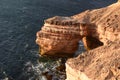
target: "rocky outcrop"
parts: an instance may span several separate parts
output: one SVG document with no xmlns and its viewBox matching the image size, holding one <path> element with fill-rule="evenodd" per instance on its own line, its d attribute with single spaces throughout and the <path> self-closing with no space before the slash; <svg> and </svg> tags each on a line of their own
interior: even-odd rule
<svg viewBox="0 0 120 80">
<path fill-rule="evenodd" d="M 99 40 L 104 43 L 104 46 L 97 48 L 81 54 L 76 58 L 72 58 L 67 61 L 66 63 L 66 67 L 67 79 L 65 80 L 120 80 L 120 20 L 120 2 L 116 3 L 107 7 L 99 9 L 89 11 L 89 10 L 77 15 L 71 17 L 80 21 L 85 21 L 87 22 L 96 24 L 96 36 L 93 37 Z M 84 39 L 83 42 L 88 46 L 86 46 L 89 50 L 89 40 L 91 44 L 91 37 L 87 39 L 87 36 L 86 38 L 82 38 Z M 92 41 L 96 42 L 94 38 Z"/>
<path fill-rule="evenodd" d="M 76 58 L 72 59 L 69 59 L 66 64 L 66 68 L 67 78 L 66 80 L 120 80 L 120 45 L 117 44 L 120 44 L 120 42 L 116 43 L 114 43 L 101 47 L 95 49 L 88 52 L 86 52 L 80 55 Z"/>
<path fill-rule="evenodd" d="M 80 41 L 83 37 L 83 39 L 84 40 L 86 48 L 92 49 L 97 47 L 100 46 L 102 46 L 98 43 L 96 43 L 93 41 L 91 41 L 89 40 L 89 44 L 94 44 L 94 42 L 96 44 L 95 45 L 91 47 L 92 46 L 87 45 L 86 43 L 88 43 L 88 40 L 87 41 L 85 40 L 84 39 L 88 39 L 88 37 L 86 36 L 92 37 L 90 38 L 98 37 L 96 25 L 95 24 L 82 21 L 77 20 L 69 17 L 65 17 L 55 16 L 57 17 L 50 18 L 46 20 L 45 19 L 45 23 L 41 30 L 38 32 L 37 33 L 37 37 L 36 42 L 40 47 L 40 54 L 43 55 L 53 55 L 51 56 L 55 55 L 60 56 L 60 55 L 65 56 L 65 55 L 69 56 L 74 55 L 75 51 L 78 49 L 78 45 L 79 39 Z M 100 41 L 97 41 L 97 38 L 95 40 L 98 42 Z M 92 48 L 89 48 L 90 47 Z"/>
<path fill-rule="evenodd" d="M 43 55 L 55 55 L 55 54 L 59 55 L 64 55 L 66 54 L 73 55 L 74 53 L 78 48 L 78 41 L 82 39 L 83 37 L 83 41 L 85 46 L 87 50 L 90 50 L 102 45 L 101 41 L 105 45 L 110 44 L 108 43 L 120 40 L 120 34 L 119 36 L 120 29 L 119 24 L 120 26 L 120 13 L 120 3 L 116 3 L 112 5 L 105 8 L 95 10 L 89 11 L 91 10 L 88 10 L 80 14 L 70 17 L 60 17 L 58 16 L 45 20 L 45 23 L 41 30 L 37 33 L 37 37 L 36 42 L 40 47 L 40 54 Z M 91 40 L 87 37 L 89 37 L 94 41 L 89 41 Z M 90 44 L 95 45 L 91 47 Z M 96 40 L 96 41 L 93 40 L 97 39 Z M 89 43 L 90 45 L 88 45 Z M 88 39 L 90 40 L 87 40 Z"/>
<path fill-rule="evenodd" d="M 72 56 L 74 53 L 78 48 L 78 44 L 79 40 L 82 40 L 86 49 L 91 51 L 88 51 L 79 55 L 77 58 L 72 58 L 67 61 L 66 64 L 67 79 L 65 80 L 120 80 L 120 54 L 119 56 L 120 50 L 120 13 L 120 3 L 118 2 L 114 4 L 104 8 L 93 10 L 88 10 L 84 12 L 74 16 L 70 17 L 60 17 L 58 16 L 45 20 L 45 23 L 41 30 L 37 32 L 37 36 L 36 43 L 39 45 L 40 49 L 40 54 L 43 55 L 47 55 L 68 56 Z M 98 47 L 101 46 L 103 47 Z"/>
<path fill-rule="evenodd" d="M 84 12 L 83 12 L 80 14 L 73 16 L 71 17 L 80 21 L 83 21 L 96 24 L 96 29 L 97 27 L 96 31 L 97 29 L 97 34 L 95 35 L 99 36 L 95 38 L 98 38 L 101 42 L 105 43 L 103 44 L 106 45 L 110 43 L 108 42 L 113 42 L 119 40 L 120 40 L 120 34 L 119 36 L 120 28 L 120 13 L 119 15 L 120 11 L 120 3 L 118 3 L 120 2 L 116 3 L 104 8 L 93 10 L 89 11 L 91 10 L 88 10 Z"/>
<path fill-rule="evenodd" d="M 77 50 L 78 46 L 78 42 L 81 38 L 80 34 L 80 30 L 79 26 L 80 24 L 75 20 L 69 17 L 63 17 L 55 16 L 57 17 L 50 18 L 46 20 L 45 19 L 45 23 L 41 30 L 38 32 L 37 33 L 37 37 L 36 42 L 40 47 L 40 54 L 43 55 L 49 55 L 66 56 L 66 55 L 69 56 L 73 55 L 73 53 Z"/>
</svg>

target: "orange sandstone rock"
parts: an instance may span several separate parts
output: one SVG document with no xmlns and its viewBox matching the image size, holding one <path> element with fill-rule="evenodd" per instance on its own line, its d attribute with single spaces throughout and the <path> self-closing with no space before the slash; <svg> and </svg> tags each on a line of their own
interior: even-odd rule
<svg viewBox="0 0 120 80">
<path fill-rule="evenodd" d="M 60 17 L 58 16 L 45 20 L 45 23 L 41 30 L 38 32 L 37 33 L 37 37 L 36 42 L 40 47 L 40 54 L 43 55 L 56 55 L 54 54 L 61 55 L 73 55 L 76 50 L 77 50 L 78 46 L 78 41 L 82 39 L 83 38 L 83 41 L 86 47 L 87 46 L 89 48 L 87 45 L 88 45 L 88 43 L 86 44 L 84 40 L 88 39 L 86 38 L 84 39 L 83 37 L 87 37 L 90 36 L 96 39 L 97 40 L 98 38 L 98 41 L 97 42 L 101 41 L 105 45 L 110 44 L 108 43 L 120 40 L 120 34 L 119 36 L 120 28 L 120 13 L 120 2 L 116 3 L 107 7 L 101 9 L 91 10 L 91 11 L 89 10 L 77 15 L 70 17 Z M 90 39 L 86 41 L 88 41 L 89 42 L 96 46 L 90 49 L 96 48 L 96 47 L 98 44 L 102 45 L 99 43 L 97 44 L 94 42 L 89 41 Z"/>
<path fill-rule="evenodd" d="M 88 23 L 94 23 L 96 26 L 96 33 L 94 34 L 96 38 L 98 38 L 101 42 L 105 43 L 103 44 L 106 45 L 110 43 L 108 42 L 112 42 L 120 40 L 120 33 L 119 35 L 120 29 L 120 13 L 119 15 L 120 11 L 120 3 L 118 2 L 116 3 L 115 3 L 107 7 L 99 9 L 91 10 L 92 11 L 88 10 L 86 11 L 76 15 L 72 16 L 72 18 L 73 18 L 80 21 L 84 21 Z"/>
<path fill-rule="evenodd" d="M 66 69 L 67 79 L 65 80 L 120 80 L 120 42 L 116 42 L 118 43 L 112 43 L 108 45 L 97 48 L 88 52 L 86 52 L 78 56 L 79 57 L 69 59 L 66 64 Z"/>
<path fill-rule="evenodd" d="M 69 59 L 66 63 L 66 69 L 67 79 L 65 80 L 120 80 L 120 13 L 120 2 L 113 4 L 107 7 L 99 9 L 89 11 L 89 10 L 74 16 L 72 16 L 72 18 L 77 19 L 81 21 L 85 21 L 90 23 L 94 23 L 96 26 L 96 36 L 93 37 L 99 40 L 104 43 L 104 46 L 91 50 L 79 55 L 77 58 L 73 58 Z M 89 45 L 89 43 L 91 43 L 89 39 L 85 36 L 85 38 L 83 38 L 86 44 L 85 45 Z M 93 40 L 95 40 L 94 38 Z M 88 47 L 90 46 L 86 46 Z"/>
<path fill-rule="evenodd" d="M 63 56 L 70 55 L 68 56 L 74 55 L 75 52 L 78 48 L 78 44 L 79 40 L 83 39 L 81 38 L 87 36 L 98 37 L 97 32 L 96 25 L 92 23 L 81 22 L 77 20 L 70 17 L 65 17 L 55 16 L 57 17 L 50 18 L 46 20 L 45 19 L 45 23 L 41 30 L 38 32 L 37 33 L 37 37 L 36 42 L 40 47 L 40 54 L 43 55 L 52 55 L 52 56 L 54 55 L 61 56 L 59 55 Z M 97 47 L 93 47 L 91 49 L 95 48 Z M 91 43 L 94 44 L 94 43 L 95 42 Z M 96 43 L 95 44 L 96 46 Z"/>
<path fill-rule="evenodd" d="M 40 54 L 43 55 L 52 55 L 63 56 L 67 56 L 65 55 L 70 56 L 74 54 L 74 53 L 78 48 L 78 42 L 81 38 L 80 31 L 79 23 L 75 20 L 69 17 L 61 17 L 58 16 L 45 20 L 45 23 L 41 30 L 37 32 L 37 37 L 36 42 L 40 47 Z"/>
</svg>

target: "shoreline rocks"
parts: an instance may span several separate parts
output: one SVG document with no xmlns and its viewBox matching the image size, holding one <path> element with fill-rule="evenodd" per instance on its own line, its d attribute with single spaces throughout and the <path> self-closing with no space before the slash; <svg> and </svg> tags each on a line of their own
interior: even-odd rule
<svg viewBox="0 0 120 80">
<path fill-rule="evenodd" d="M 98 38 L 96 37 L 99 41 L 101 41 L 104 45 L 98 48 L 94 49 L 91 50 L 83 53 L 78 56 L 79 57 L 68 59 L 66 63 L 66 69 L 67 79 L 65 80 L 120 80 L 120 45 L 120 13 L 120 3 L 117 2 L 117 3 L 111 5 L 107 7 L 99 9 L 88 11 L 86 11 L 80 14 L 73 16 L 72 17 L 76 19 L 84 20 L 84 19 L 86 16 L 90 18 L 86 19 L 88 22 L 95 23 L 96 25 L 96 29 L 98 36 Z M 82 42 L 87 44 L 89 44 L 89 40 L 86 39 L 82 41 L 88 41 L 88 43 L 86 42 Z M 89 47 L 88 45 L 87 48 Z"/>
<path fill-rule="evenodd" d="M 81 35 L 78 33 L 80 32 L 79 23 L 75 20 L 69 17 L 61 17 L 58 16 L 45 20 L 45 23 L 41 30 L 37 32 L 37 37 L 36 42 L 40 47 L 40 54 L 43 55 L 49 55 L 54 56 L 52 55 L 56 56 L 54 55 L 59 56 L 73 56 L 74 52 L 78 49 L 78 42 L 81 38 Z"/>
<path fill-rule="evenodd" d="M 120 54 L 119 56 L 120 50 L 120 21 L 119 23 L 120 17 L 120 3 L 118 2 L 116 3 L 104 8 L 93 10 L 89 11 L 91 10 L 86 11 L 74 16 L 70 17 L 62 17 L 58 16 L 45 20 L 45 23 L 41 30 L 37 32 L 37 36 L 36 43 L 39 45 L 40 49 L 40 53 L 41 55 L 60 56 L 64 57 L 67 56 L 73 56 L 75 52 L 78 48 L 78 43 L 81 39 L 83 42 L 85 47 L 88 51 L 79 55 L 79 56 L 75 58 L 71 58 L 67 60 L 66 65 L 66 69 L 67 79 L 65 80 L 119 80 L 120 78 Z"/>
<path fill-rule="evenodd" d="M 41 55 L 58 56 L 62 56 L 64 57 L 68 56 L 69 57 L 74 55 L 78 48 L 79 43 L 80 39 L 81 41 L 83 37 L 85 37 L 89 36 L 90 38 L 95 37 L 95 39 L 99 41 L 98 38 L 97 30 L 96 25 L 92 23 L 80 22 L 77 20 L 70 17 L 65 17 L 55 16 L 55 17 L 47 19 L 46 21 L 45 19 L 45 23 L 44 25 L 41 29 L 41 30 L 37 32 L 36 37 L 37 35 L 36 43 L 39 45 L 40 49 L 40 53 Z M 99 45 L 99 43 L 96 43 L 92 42 L 92 44 L 96 45 L 97 46 L 93 46 L 91 49 L 95 48 L 102 45 Z M 86 43 L 88 42 L 88 39 L 87 41 L 82 41 Z M 89 43 L 90 45 L 91 43 L 91 42 L 89 39 Z M 86 45 L 88 44 L 84 45 L 88 47 L 88 45 Z"/>
<path fill-rule="evenodd" d="M 97 48 L 88 52 L 83 53 L 80 55 L 78 57 L 69 59 L 66 64 L 66 69 L 67 79 L 65 80 L 120 80 L 120 54 L 119 56 L 120 50 L 120 45 L 117 44 L 120 44 L 120 43 L 111 43 L 111 44 Z"/>
</svg>

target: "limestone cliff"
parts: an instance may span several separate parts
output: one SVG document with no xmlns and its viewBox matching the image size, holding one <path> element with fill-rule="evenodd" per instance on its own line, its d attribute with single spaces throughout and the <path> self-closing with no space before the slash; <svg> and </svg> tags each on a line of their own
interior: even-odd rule
<svg viewBox="0 0 120 80">
<path fill-rule="evenodd" d="M 80 20 L 78 21 L 83 21 L 96 24 L 97 31 L 98 35 L 98 39 L 104 43 L 104 45 L 109 44 L 109 42 L 113 42 L 119 40 L 120 40 L 120 34 L 119 36 L 120 28 L 120 13 L 119 15 L 120 11 L 120 3 L 118 3 L 120 2 L 116 3 L 104 8 L 92 10 L 91 11 L 89 10 L 86 11 L 81 13 L 82 14 L 80 14 L 73 16 L 71 16 L 75 19 Z"/>
<path fill-rule="evenodd" d="M 82 40 L 87 50 L 91 50 L 81 54 L 76 58 L 72 58 L 67 61 L 66 64 L 67 79 L 65 80 L 120 80 L 120 33 L 120 3 L 118 0 L 118 2 L 107 7 L 99 9 L 92 10 L 88 10 L 79 14 L 69 17 L 62 17 L 58 16 L 45 20 L 45 23 L 41 30 L 37 32 L 37 37 L 36 42 L 39 46 L 40 48 L 40 54 L 43 55 L 47 55 L 68 56 L 72 56 L 77 49 L 79 40 Z M 101 46 L 103 47 L 98 47 Z"/>
<path fill-rule="evenodd" d="M 91 49 L 95 48 L 102 45 L 98 44 L 100 43 L 96 43 L 96 42 L 98 42 L 96 37 L 98 37 L 96 25 L 95 24 L 82 21 L 81 22 L 78 20 L 74 19 L 70 17 L 65 17 L 55 16 L 57 17 L 50 18 L 46 20 L 45 19 L 45 23 L 41 30 L 38 33 L 37 31 L 37 36 L 36 43 L 39 45 L 40 49 L 40 54 L 43 55 L 53 55 L 51 56 L 55 55 L 60 56 L 60 55 L 65 56 L 70 56 L 74 55 L 75 52 L 78 48 L 78 44 L 79 40 L 83 39 L 87 39 L 89 38 L 87 36 L 90 36 L 90 38 L 94 37 L 93 38 L 95 39 L 91 39 L 90 40 L 94 40 L 93 41 L 93 43 L 88 42 L 88 40 L 86 41 L 84 40 L 84 42 L 86 45 L 87 50 L 88 48 Z M 86 44 L 90 44 L 94 45 L 94 46 L 89 46 Z M 85 37 L 87 37 L 87 38 L 82 38 Z M 95 40 L 97 41 L 95 42 L 94 42 Z M 95 44 L 96 45 L 93 44 L 95 43 Z M 90 47 L 92 48 L 89 48 Z"/>
<path fill-rule="evenodd" d="M 83 38 L 83 40 L 84 44 L 88 50 L 91 49 L 93 49 L 101 45 L 100 43 L 103 42 L 104 45 L 106 45 L 112 42 L 120 40 L 120 34 L 119 36 L 120 28 L 120 4 L 119 2 L 104 8 L 93 10 L 88 10 L 77 15 L 70 17 L 62 17 L 58 16 L 45 20 L 45 23 L 41 30 L 37 33 L 37 37 L 36 42 L 40 47 L 40 54 L 43 55 L 56 55 L 54 54 L 61 55 L 73 55 L 74 53 L 78 48 L 78 41 L 81 40 Z M 87 37 L 91 36 L 91 38 L 93 37 L 94 39 L 93 39 L 88 39 L 93 41 L 92 42 L 87 40 L 85 40 L 89 38 L 84 38 L 82 37 Z M 101 40 L 99 41 L 95 41 L 94 38 L 97 40 Z M 91 44 L 95 46 L 90 47 Z M 96 42 L 98 43 L 94 43 Z"/>
<path fill-rule="evenodd" d="M 78 42 L 81 38 L 80 34 L 80 30 L 79 25 L 80 25 L 77 21 L 72 18 L 68 17 L 63 17 L 55 16 L 57 17 L 50 18 L 46 20 L 45 19 L 45 23 L 41 30 L 38 32 L 37 33 L 37 37 L 36 42 L 40 47 L 40 54 L 43 55 L 58 55 L 56 56 L 60 55 L 58 56 L 62 55 L 60 56 L 64 55 L 63 56 L 67 55 L 69 56 L 73 55 L 73 53 L 77 50 L 78 44 Z"/>
<path fill-rule="evenodd" d="M 66 64 L 66 68 L 67 78 L 66 80 L 120 80 L 120 45 L 117 44 L 120 44 L 120 42 L 116 42 L 118 43 L 114 43 L 104 46 L 101 47 L 90 51 L 88 52 L 86 52 L 78 56 L 77 58 L 69 59 Z"/>
<path fill-rule="evenodd" d="M 120 80 L 120 3 L 118 2 L 116 3 L 111 5 L 107 7 L 99 9 L 88 11 L 90 10 L 81 13 L 77 15 L 71 17 L 78 20 L 81 21 L 79 22 L 84 21 L 90 23 L 94 23 L 96 26 L 96 32 L 97 36 L 93 36 L 98 39 L 105 44 L 104 45 L 104 46 L 91 50 L 80 55 L 76 58 L 72 58 L 67 61 L 66 65 L 67 79 L 65 80 Z"/>
</svg>

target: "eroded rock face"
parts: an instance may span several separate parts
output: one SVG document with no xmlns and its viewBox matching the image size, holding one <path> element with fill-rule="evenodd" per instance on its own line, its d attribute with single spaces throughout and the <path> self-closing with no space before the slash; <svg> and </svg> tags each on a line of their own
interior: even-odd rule
<svg viewBox="0 0 120 80">
<path fill-rule="evenodd" d="M 104 45 L 106 45 L 110 43 L 111 42 L 117 41 L 120 40 L 120 34 L 119 36 L 120 28 L 120 13 L 119 15 L 120 11 L 120 3 L 119 2 L 115 3 L 107 7 L 99 9 L 91 10 L 92 11 L 88 10 L 86 11 L 74 16 L 71 17 L 80 21 L 86 21 L 84 22 L 94 23 L 96 26 L 96 31 L 97 31 L 96 33 L 98 34 L 95 34 L 95 37 L 99 39 L 100 41 L 104 43 Z"/>
<path fill-rule="evenodd" d="M 75 52 L 78 48 L 78 44 L 79 40 L 80 40 L 84 37 L 88 36 L 93 37 L 98 37 L 96 25 L 95 24 L 82 21 L 77 20 L 70 17 L 65 17 L 55 16 L 57 17 L 50 18 L 46 20 L 45 19 L 45 23 L 41 30 L 38 32 L 37 33 L 37 37 L 36 42 L 40 47 L 40 54 L 43 55 L 54 55 L 56 54 L 57 56 L 61 55 L 65 56 L 66 55 L 74 55 Z M 95 48 L 97 47 L 93 47 L 91 49 Z M 97 44 L 95 43 L 95 45 L 99 45 Z M 95 42 L 91 43 L 94 44 L 94 43 Z M 84 40 L 83 42 L 85 42 Z"/>
<path fill-rule="evenodd" d="M 120 10 L 117 10 L 117 12 L 115 11 L 116 14 L 113 13 L 111 14 L 107 17 L 106 18 L 105 20 L 107 21 L 98 24 L 98 30 L 97 30 L 99 34 L 99 39 L 103 42 L 105 43 L 103 44 L 107 44 L 106 45 L 110 43 L 110 42 L 119 41 L 120 39 L 120 21 L 119 23 L 120 18 L 120 14 L 117 13 L 120 13 Z"/>
<path fill-rule="evenodd" d="M 103 46 L 103 43 L 96 38 L 92 36 L 86 36 L 82 38 L 83 44 L 84 42 L 84 47 L 85 47 L 87 51 L 91 50 L 98 47 Z"/>
<path fill-rule="evenodd" d="M 60 17 L 58 16 L 45 20 L 45 23 L 41 30 L 38 32 L 37 33 L 37 37 L 36 42 L 40 47 L 40 54 L 43 55 L 51 55 L 64 56 L 68 55 L 70 56 L 74 54 L 74 53 L 78 48 L 78 41 L 82 39 L 85 47 L 90 51 L 81 54 L 76 58 L 69 59 L 66 64 L 67 79 L 65 80 L 120 80 L 120 33 L 120 7 L 120 2 L 116 3 L 107 7 L 101 9 L 93 10 L 89 11 L 89 10 L 77 15 L 70 17 Z M 105 44 L 104 45 L 104 46 L 101 45 Z M 98 47 L 101 46 L 103 47 Z"/>
<path fill-rule="evenodd" d="M 65 80 L 120 80 L 120 13 L 120 2 L 113 4 L 107 7 L 100 9 L 98 9 L 90 11 L 89 10 L 77 15 L 73 16 L 73 18 L 78 19 L 82 21 L 84 21 L 96 24 L 96 33 L 98 35 L 93 37 L 99 40 L 104 43 L 104 46 L 94 49 L 79 55 L 77 58 L 72 58 L 67 61 L 66 65 L 67 79 Z M 85 37 L 83 41 L 85 41 L 86 45 L 90 45 L 89 44 L 89 40 L 90 41 L 89 37 Z M 93 40 L 95 40 L 94 38 Z M 90 46 L 86 46 L 88 47 Z"/>
<path fill-rule="evenodd" d="M 36 42 L 40 47 L 40 54 L 43 55 L 55 55 L 56 53 L 57 57 L 59 55 L 64 55 L 62 56 L 68 55 L 66 56 L 70 55 L 69 56 L 73 55 L 73 53 L 77 50 L 78 46 L 78 42 L 82 37 L 80 35 L 80 29 L 79 25 L 80 25 L 77 21 L 69 17 L 61 17 L 58 16 L 45 20 L 45 23 L 41 30 L 38 32 L 37 33 L 37 37 Z"/>
<path fill-rule="evenodd" d="M 90 36 L 94 37 L 98 37 L 97 30 L 97 26 L 93 23 L 85 22 L 81 21 L 77 21 L 80 23 L 80 35 L 83 37 Z"/>
<path fill-rule="evenodd" d="M 76 58 L 72 58 L 67 61 L 66 66 L 67 79 L 65 80 L 120 80 L 120 45 L 117 44 L 120 44 L 120 42 L 116 42 L 118 43 L 112 43 L 108 45 L 97 48 L 88 52 L 86 52 L 80 55 Z"/>
<path fill-rule="evenodd" d="M 56 55 L 54 54 L 61 55 L 67 55 L 65 54 L 73 55 L 73 54 L 78 48 L 78 41 L 82 39 L 83 38 L 84 45 L 88 47 L 86 48 L 93 49 L 99 46 L 97 46 L 97 45 L 101 46 L 101 42 L 103 42 L 104 45 L 110 44 L 108 43 L 118 41 L 120 40 L 120 34 L 119 36 L 120 28 L 120 21 L 119 23 L 120 17 L 120 4 L 119 2 L 105 8 L 89 11 L 89 10 L 77 15 L 70 17 L 60 17 L 58 16 L 45 20 L 45 23 L 41 30 L 38 32 L 37 33 L 37 37 L 36 42 L 40 47 L 40 54 L 43 55 Z M 98 40 L 97 43 L 91 42 L 87 37 L 92 37 L 97 40 Z M 89 47 L 87 42 L 91 43 L 96 46 L 88 48 Z"/>
</svg>

